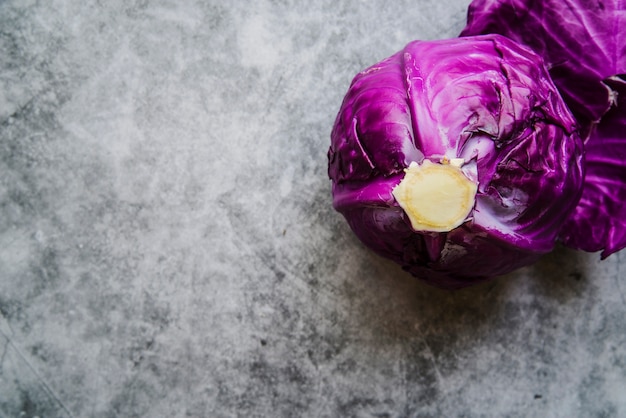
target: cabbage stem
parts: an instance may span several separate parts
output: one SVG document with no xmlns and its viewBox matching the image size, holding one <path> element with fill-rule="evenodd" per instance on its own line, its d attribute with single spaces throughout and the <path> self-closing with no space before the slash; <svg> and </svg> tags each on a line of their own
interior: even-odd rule
<svg viewBox="0 0 626 418">
<path fill-rule="evenodd" d="M 467 178 L 460 168 L 463 161 L 455 159 L 451 161 L 445 160 L 440 164 L 426 160 L 420 165 L 413 163 L 405 170 L 405 176 L 392 192 L 397 202 L 407 215 L 414 230 L 419 231 L 446 232 L 458 227 L 466 220 L 474 205 L 477 186 L 474 182 Z"/>
</svg>

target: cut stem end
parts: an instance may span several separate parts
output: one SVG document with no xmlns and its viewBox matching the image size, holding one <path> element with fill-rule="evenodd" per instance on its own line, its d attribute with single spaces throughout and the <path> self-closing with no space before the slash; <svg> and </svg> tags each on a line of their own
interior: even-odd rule
<svg viewBox="0 0 626 418">
<path fill-rule="evenodd" d="M 447 232 L 459 226 L 466 220 L 474 205 L 477 185 L 465 176 L 458 165 L 445 162 L 441 164 L 435 164 L 425 159 L 422 165 L 412 163 L 405 171 L 405 177 L 392 192 L 396 200 L 408 216 L 412 226 L 417 231 Z"/>
</svg>

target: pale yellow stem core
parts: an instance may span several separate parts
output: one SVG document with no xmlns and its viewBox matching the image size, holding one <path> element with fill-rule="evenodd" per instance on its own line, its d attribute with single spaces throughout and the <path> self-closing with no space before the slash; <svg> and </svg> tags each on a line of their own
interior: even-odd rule
<svg viewBox="0 0 626 418">
<path fill-rule="evenodd" d="M 477 185 L 466 177 L 461 170 L 457 161 L 445 161 L 441 164 L 436 164 L 424 159 L 422 166 L 412 163 L 405 171 L 405 177 L 394 189 L 392 193 L 399 204 L 409 217 L 413 228 L 417 231 L 447 232 L 461 225 L 467 218 L 474 205 Z"/>
</svg>

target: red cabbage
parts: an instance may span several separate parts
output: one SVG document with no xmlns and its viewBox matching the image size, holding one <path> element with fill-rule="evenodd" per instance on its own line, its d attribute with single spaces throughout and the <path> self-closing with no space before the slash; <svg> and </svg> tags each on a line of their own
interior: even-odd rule
<svg viewBox="0 0 626 418">
<path fill-rule="evenodd" d="M 437 286 L 449 288 L 463 287 L 481 280 L 506 273 L 535 261 L 542 255 L 552 250 L 563 222 L 579 200 L 582 181 L 582 145 L 573 116 L 563 102 L 538 55 L 498 34 L 445 40 L 411 42 L 403 50 L 359 73 L 354 79 L 345 97 L 332 130 L 328 173 L 332 183 L 333 203 L 362 242 L 379 254 L 395 261 L 412 274 Z M 431 167 L 426 161 L 442 166 L 461 160 L 462 175 L 477 185 L 474 204 L 461 224 L 446 231 L 415 230 L 413 221 L 397 200 L 394 190 L 414 167 Z"/>
<path fill-rule="evenodd" d="M 556 86 L 577 120 L 582 137 L 585 141 L 586 173 L 581 201 L 562 229 L 561 238 L 565 245 L 588 251 L 602 251 L 602 259 L 626 246 L 626 0 L 474 0 L 469 7 L 467 27 L 462 31 L 461 36 L 472 36 L 491 33 L 501 34 L 529 47 L 542 57 Z"/>
</svg>

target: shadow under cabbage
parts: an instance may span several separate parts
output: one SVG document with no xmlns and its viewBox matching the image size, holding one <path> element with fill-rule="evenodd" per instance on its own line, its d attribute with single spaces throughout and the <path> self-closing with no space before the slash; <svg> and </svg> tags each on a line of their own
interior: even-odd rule
<svg viewBox="0 0 626 418">
<path fill-rule="evenodd" d="M 393 262 L 374 255 L 370 251 L 363 249 L 361 266 L 352 278 L 344 281 L 342 294 L 354 315 L 352 326 L 358 328 L 361 335 L 373 345 L 384 345 L 411 341 L 415 339 L 427 341 L 434 356 L 449 349 L 462 350 L 487 343 L 502 344 L 492 339 L 504 336 L 503 341 L 519 338 L 532 327 L 549 329 L 562 320 L 559 305 L 577 304 L 588 289 L 588 263 L 590 255 L 558 246 L 553 252 L 543 257 L 536 263 L 501 277 L 456 291 L 443 290 L 430 286 L 406 273 Z"/>
</svg>

